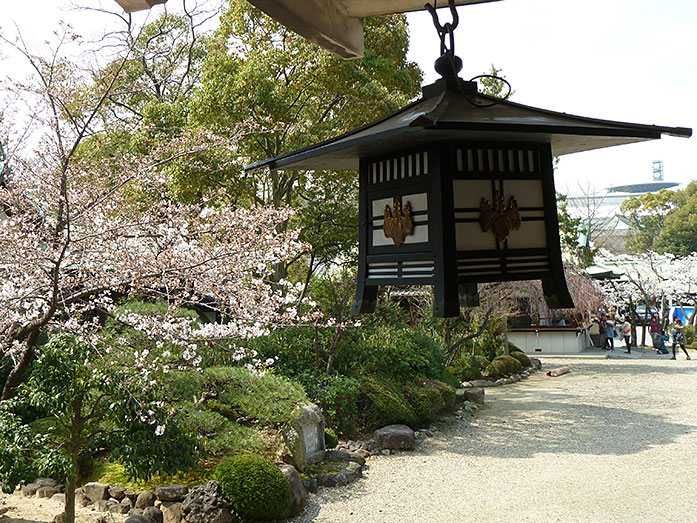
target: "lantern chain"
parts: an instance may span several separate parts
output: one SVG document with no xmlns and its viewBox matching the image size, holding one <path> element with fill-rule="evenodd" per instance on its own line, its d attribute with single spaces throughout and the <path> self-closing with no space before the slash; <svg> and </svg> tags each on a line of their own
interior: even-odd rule
<svg viewBox="0 0 697 523">
<path fill-rule="evenodd" d="M 449 77 L 455 80 L 458 89 L 472 106 L 480 108 L 491 107 L 509 98 L 512 91 L 511 85 L 505 78 L 494 75 L 484 74 L 473 77 L 470 81 L 471 82 L 481 78 L 487 78 L 501 82 L 507 85 L 508 91 L 505 96 L 490 103 L 475 102 L 463 91 L 457 76 L 462 68 L 462 60 L 454 54 L 454 31 L 459 23 L 459 16 L 455 4 L 455 0 L 448 0 L 448 4 L 452 17 L 453 21 L 441 25 L 437 13 L 438 1 L 434 0 L 434 5 L 427 3 L 423 6 L 430 13 L 440 41 L 440 51 L 441 55 L 435 62 L 435 69 L 442 77 Z"/>
</svg>

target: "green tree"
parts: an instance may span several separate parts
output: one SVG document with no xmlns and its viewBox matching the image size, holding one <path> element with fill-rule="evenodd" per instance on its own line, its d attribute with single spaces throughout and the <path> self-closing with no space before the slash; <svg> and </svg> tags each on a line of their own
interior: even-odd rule
<svg viewBox="0 0 697 523">
<path fill-rule="evenodd" d="M 140 372 L 133 358 L 108 356 L 87 342 L 69 334 L 52 335 L 34 364 L 28 378 L 20 387 L 16 400 L 0 403 L 0 445 L 4 450 L 0 454 L 0 468 L 4 491 L 11 492 L 18 483 L 31 479 L 31 473 L 55 473 L 66 480 L 65 522 L 73 523 L 75 515 L 75 490 L 80 474 L 80 459 L 89 453 L 91 446 L 98 444 L 111 450 L 113 458 L 121 462 L 133 477 L 147 478 L 158 472 L 173 474 L 194 464 L 194 446 L 191 440 L 180 431 L 176 420 L 164 412 L 154 393 L 152 377 Z M 32 412 L 35 420 L 29 425 L 16 414 Z"/>
<path fill-rule="evenodd" d="M 630 253 L 644 253 L 649 251 L 656 250 L 656 245 L 663 232 L 668 217 L 671 212 L 683 205 L 684 199 L 680 191 L 673 191 L 664 189 L 654 193 L 649 193 L 628 199 L 621 204 L 620 210 L 629 222 L 629 228 L 626 238 L 626 250 Z"/>
<path fill-rule="evenodd" d="M 257 161 L 319 142 L 394 112 L 416 96 L 422 76 L 417 65 L 407 60 L 408 30 L 405 16 L 399 15 L 367 19 L 365 23 L 366 52 L 364 58 L 350 61 L 342 60 L 292 32 L 243 0 L 230 0 L 229 7 L 222 16 L 217 38 L 211 45 L 200 86 L 191 105 L 192 125 L 200 125 L 222 134 L 235 122 L 249 123 L 249 133 L 237 144 L 245 162 Z M 238 187 L 247 189 L 244 200 L 251 204 L 268 204 L 278 207 L 290 205 L 298 209 L 298 220 L 305 230 L 304 239 L 312 243 L 313 251 L 305 265 L 307 282 L 317 266 L 330 261 L 356 244 L 357 198 L 357 180 L 353 174 L 328 171 L 301 172 L 272 170 L 243 175 L 238 165 L 230 163 L 228 169 L 218 173 Z M 279 267 L 277 278 L 285 276 L 286 267 Z M 191 179 L 188 185 L 195 185 L 197 180 Z"/>
<path fill-rule="evenodd" d="M 679 257 L 687 256 L 697 251 L 697 182 L 693 181 L 682 191 L 676 191 L 675 200 L 675 207 L 667 214 L 660 234 L 655 243 L 655 251 L 665 253 L 671 253 Z"/>
</svg>

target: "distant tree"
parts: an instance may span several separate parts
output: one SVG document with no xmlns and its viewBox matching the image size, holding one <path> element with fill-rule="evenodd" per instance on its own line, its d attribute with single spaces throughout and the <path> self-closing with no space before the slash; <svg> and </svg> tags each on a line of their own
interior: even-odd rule
<svg viewBox="0 0 697 523">
<path fill-rule="evenodd" d="M 643 253 L 654 250 L 656 244 L 664 229 L 668 215 L 680 205 L 682 199 L 679 192 L 664 189 L 654 193 L 649 193 L 626 200 L 621 204 L 620 210 L 629 223 L 629 228 L 626 239 L 626 249 L 628 253 Z"/>
<path fill-rule="evenodd" d="M 693 181 L 682 191 L 676 191 L 676 199 L 675 208 L 669 212 L 665 219 L 664 225 L 655 244 L 655 248 L 658 252 L 671 253 L 680 257 L 685 257 L 697 252 L 697 181 Z"/>
</svg>

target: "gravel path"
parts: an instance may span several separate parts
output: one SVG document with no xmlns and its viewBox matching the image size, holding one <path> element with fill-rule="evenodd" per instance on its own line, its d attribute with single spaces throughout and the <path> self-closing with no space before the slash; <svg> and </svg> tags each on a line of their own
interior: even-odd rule
<svg viewBox="0 0 697 523">
<path fill-rule="evenodd" d="M 658 522 L 697 521 L 697 497 L 694 488 L 697 472 L 697 361 L 648 359 L 622 360 L 557 360 L 543 360 L 545 369 L 570 364 L 571 374 L 551 379 L 539 373 L 517 384 L 487 390 L 487 406 L 472 419 L 451 421 L 413 452 L 373 458 L 364 478 L 346 487 L 322 490 L 309 498 L 305 512 L 294 522 L 394 522 L 511 521 Z"/>
</svg>

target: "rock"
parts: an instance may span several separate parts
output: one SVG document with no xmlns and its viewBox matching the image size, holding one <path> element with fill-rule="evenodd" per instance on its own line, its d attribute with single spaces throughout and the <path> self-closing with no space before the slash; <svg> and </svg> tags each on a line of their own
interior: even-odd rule
<svg viewBox="0 0 697 523">
<path fill-rule="evenodd" d="M 83 489 L 85 494 L 91 501 L 95 503 L 101 500 L 106 500 L 110 497 L 108 492 L 109 486 L 101 483 L 94 482 L 86 483 Z"/>
<path fill-rule="evenodd" d="M 182 501 L 186 496 L 188 492 L 188 488 L 183 485 L 176 484 L 174 485 L 170 485 L 160 486 L 156 487 L 154 493 L 158 500 L 163 501 L 175 502 Z"/>
<path fill-rule="evenodd" d="M 131 514 L 125 521 L 125 523 L 157 523 L 152 517 L 142 514 Z"/>
<path fill-rule="evenodd" d="M 54 496 L 54 495 L 58 493 L 58 489 L 54 487 L 50 487 L 42 486 L 44 487 L 39 487 L 36 492 L 36 497 L 43 498 L 50 498 Z"/>
<path fill-rule="evenodd" d="M 361 465 L 365 465 L 365 458 L 357 453 L 363 449 L 358 449 L 358 451 L 354 452 L 339 450 L 330 450 L 325 452 L 325 459 L 331 461 L 352 461 L 360 464 Z"/>
<path fill-rule="evenodd" d="M 307 497 L 307 493 L 297 469 L 291 465 L 281 464 L 279 467 L 285 476 L 289 483 L 291 491 L 291 496 L 292 500 L 290 508 L 283 517 L 285 519 L 297 516 L 301 513 L 306 503 Z"/>
<path fill-rule="evenodd" d="M 117 501 L 121 501 L 125 496 L 126 489 L 124 487 L 118 486 L 110 486 L 108 490 L 111 497 L 117 500 Z"/>
<path fill-rule="evenodd" d="M 132 508 L 131 504 L 125 503 L 114 503 L 116 504 L 112 504 L 109 508 L 109 512 L 117 514 L 128 514 Z"/>
<path fill-rule="evenodd" d="M 146 490 L 139 494 L 135 503 L 135 508 L 145 509 L 146 507 L 153 506 L 157 498 L 155 494 L 152 491 Z"/>
<path fill-rule="evenodd" d="M 41 487 L 57 487 L 57 483 L 54 479 L 50 478 L 46 478 L 40 477 L 35 479 L 32 483 L 39 485 Z"/>
<path fill-rule="evenodd" d="M 78 490 L 75 494 L 75 502 L 76 506 L 86 507 L 87 506 L 91 504 L 92 504 L 92 502 L 84 493 L 84 492 Z"/>
<path fill-rule="evenodd" d="M 406 425 L 396 424 L 384 427 L 375 431 L 375 441 L 379 447 L 390 449 L 412 449 L 414 446 L 414 431 Z"/>
<path fill-rule="evenodd" d="M 307 491 L 311 493 L 316 493 L 318 490 L 318 483 L 316 478 L 309 478 L 304 480 L 303 479 L 303 484 Z"/>
<path fill-rule="evenodd" d="M 470 382 L 472 387 L 488 387 L 492 385 L 492 382 L 488 380 L 473 380 L 475 381 Z"/>
<path fill-rule="evenodd" d="M 11 507 L 1 507 L 0 510 L 0 516 L 1 516 L 10 510 Z"/>
<path fill-rule="evenodd" d="M 110 507 L 115 504 L 115 503 L 108 500 L 98 500 L 94 502 L 95 508 L 96 510 L 101 512 L 105 512 L 109 511 Z"/>
<path fill-rule="evenodd" d="M 163 512 L 159 509 L 153 506 L 147 507 L 143 510 L 143 515 L 149 517 L 156 523 L 163 523 L 164 517 Z"/>
<path fill-rule="evenodd" d="M 501 378 L 497 380 L 492 384 L 495 386 L 500 386 L 506 384 L 506 380 L 505 378 Z"/>
<path fill-rule="evenodd" d="M 65 521 L 65 512 L 63 512 L 57 515 L 53 518 L 51 523 L 64 523 Z"/>
<path fill-rule="evenodd" d="M 179 502 L 175 502 L 162 510 L 163 518 L 163 523 L 181 523 L 183 520 L 182 503 Z"/>
<path fill-rule="evenodd" d="M 360 449 L 356 451 L 356 454 L 366 459 L 372 455 L 370 451 L 368 450 Z"/>
<path fill-rule="evenodd" d="M 41 486 L 35 483 L 29 483 L 31 484 L 24 485 L 21 489 L 22 494 L 27 497 L 33 497 Z"/>
<path fill-rule="evenodd" d="M 484 403 L 485 393 L 484 388 L 475 387 L 467 389 L 458 389 L 457 393 L 462 395 L 464 401 L 474 402 L 480 404 Z"/>
<path fill-rule="evenodd" d="M 323 474 L 315 478 L 319 486 L 328 487 L 335 487 L 337 484 L 337 482 L 334 475 Z"/>
<path fill-rule="evenodd" d="M 60 503 L 65 503 L 65 493 L 56 493 L 50 498 L 54 501 L 56 501 Z"/>
<path fill-rule="evenodd" d="M 542 368 L 542 364 L 540 359 L 531 357 L 530 360 L 532 364 L 534 370 L 541 370 Z"/>
<path fill-rule="evenodd" d="M 125 497 L 131 500 L 131 502 L 135 505 L 136 499 L 137 501 L 138 494 L 132 490 L 128 489 L 126 489 L 124 493 Z"/>
<path fill-rule="evenodd" d="M 473 386 L 471 382 L 466 381 L 462 381 L 464 382 L 461 382 L 461 388 L 469 388 Z"/>
<path fill-rule="evenodd" d="M 352 481 L 361 477 L 362 475 L 363 467 L 359 463 L 353 462 L 349 462 L 347 468 L 344 472 L 349 480 Z"/>
<path fill-rule="evenodd" d="M 182 505 L 182 512 L 187 522 L 192 523 L 231 523 L 235 520 L 224 497 L 220 484 L 216 481 L 209 481 L 203 486 L 199 486 L 192 488 Z"/>
<path fill-rule="evenodd" d="M 321 409 L 313 403 L 309 403 L 294 411 L 294 420 L 285 425 L 281 431 L 281 439 L 282 447 L 280 451 L 280 456 L 283 461 L 294 466 L 302 471 L 306 466 L 324 460 L 325 449 L 324 436 L 325 424 Z"/>
</svg>

